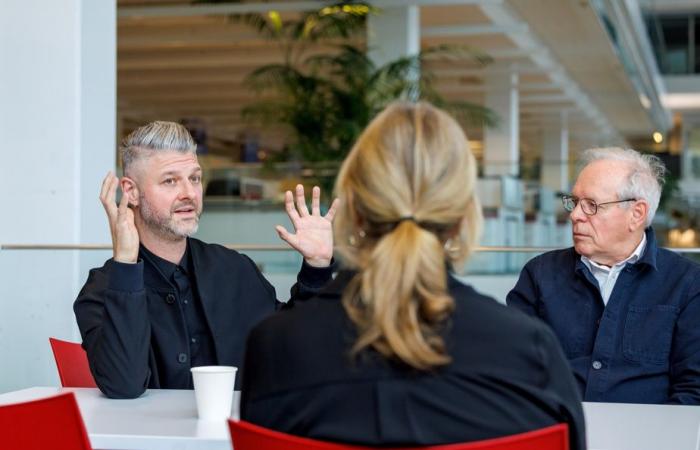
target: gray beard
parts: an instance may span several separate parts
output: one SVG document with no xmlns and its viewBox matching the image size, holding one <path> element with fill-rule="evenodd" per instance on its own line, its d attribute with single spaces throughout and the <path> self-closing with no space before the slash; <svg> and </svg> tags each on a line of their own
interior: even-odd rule
<svg viewBox="0 0 700 450">
<path fill-rule="evenodd" d="M 195 224 L 188 229 L 182 229 L 185 227 L 178 227 L 172 217 L 162 217 L 157 215 L 142 195 L 140 201 L 139 211 L 144 224 L 147 227 L 156 234 L 168 240 L 179 240 L 193 235 L 197 232 L 201 213 L 197 214 Z"/>
</svg>

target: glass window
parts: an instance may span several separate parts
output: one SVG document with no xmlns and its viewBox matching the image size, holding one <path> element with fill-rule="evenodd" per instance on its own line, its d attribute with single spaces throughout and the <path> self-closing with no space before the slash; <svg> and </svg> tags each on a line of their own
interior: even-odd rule
<svg viewBox="0 0 700 450">
<path fill-rule="evenodd" d="M 669 16 L 660 18 L 663 38 L 663 42 L 665 49 L 662 65 L 662 72 L 670 74 L 685 74 L 689 72 L 689 16 Z"/>
<path fill-rule="evenodd" d="M 694 71 L 695 74 L 700 74 L 700 14 L 694 16 L 694 66 L 695 64 Z"/>
<path fill-rule="evenodd" d="M 664 69 L 662 61 L 664 56 L 663 52 L 664 48 L 662 40 L 660 23 L 656 14 L 647 14 L 645 17 L 646 26 L 656 61 L 659 70 L 663 73 Z"/>
</svg>

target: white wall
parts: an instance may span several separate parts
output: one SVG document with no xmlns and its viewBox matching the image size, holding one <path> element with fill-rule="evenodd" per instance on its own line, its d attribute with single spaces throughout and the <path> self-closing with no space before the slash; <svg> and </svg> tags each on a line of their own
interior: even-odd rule
<svg viewBox="0 0 700 450">
<path fill-rule="evenodd" d="M 1 0 L 0 6 L 0 135 L 2 162 L 0 166 L 0 191 L 5 194 L 0 222 L 0 244 L 33 243 L 78 243 L 107 242 L 110 236 L 97 198 L 100 181 L 106 171 L 114 168 L 115 128 L 115 103 L 116 5 L 114 0 Z M 77 339 L 72 302 L 86 275 L 85 268 L 95 265 L 94 259 L 104 260 L 105 252 L 31 251 L 4 250 L 0 255 L 0 392 L 36 385 L 57 384 L 57 376 L 47 340 L 49 336 Z"/>
</svg>

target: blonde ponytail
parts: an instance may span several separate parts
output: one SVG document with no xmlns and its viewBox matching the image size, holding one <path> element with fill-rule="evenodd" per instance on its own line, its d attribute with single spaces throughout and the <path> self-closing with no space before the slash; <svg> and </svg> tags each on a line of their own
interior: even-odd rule
<svg viewBox="0 0 700 450">
<path fill-rule="evenodd" d="M 358 272 L 343 294 L 343 305 L 349 317 L 357 327 L 358 337 L 352 349 L 354 355 L 370 347 L 385 357 L 397 359 L 419 370 L 427 370 L 447 364 L 451 361 L 440 333 L 455 306 L 447 287 L 447 263 L 465 259 L 475 244 L 481 220 L 479 203 L 474 195 L 476 172 L 475 163 L 462 130 L 447 114 L 425 103 L 391 105 L 371 123 L 362 135 L 341 168 L 336 185 L 342 203 L 334 226 L 343 264 Z M 456 245 L 457 251 L 446 252 L 444 245 L 449 238 Z"/>
<path fill-rule="evenodd" d="M 396 357 L 415 368 L 424 370 L 449 363 L 450 359 L 445 350 L 444 342 L 437 332 L 436 326 L 442 323 L 453 309 L 453 300 L 447 293 L 444 255 L 441 243 L 434 234 L 421 228 L 412 221 L 403 221 L 391 232 L 383 236 L 368 255 L 357 278 L 358 292 L 346 292 L 343 299 L 346 310 L 359 329 L 359 337 L 352 350 L 357 353 L 367 347 L 372 347 L 386 357 Z"/>
</svg>

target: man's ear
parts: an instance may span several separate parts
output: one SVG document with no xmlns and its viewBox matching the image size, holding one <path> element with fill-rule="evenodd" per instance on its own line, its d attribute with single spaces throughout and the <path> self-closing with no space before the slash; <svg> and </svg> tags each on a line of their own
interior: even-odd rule
<svg viewBox="0 0 700 450">
<path fill-rule="evenodd" d="M 631 210 L 630 231 L 635 231 L 640 227 L 645 228 L 646 223 L 646 219 L 649 212 L 649 206 L 646 200 L 638 200 L 632 205 Z"/>
<path fill-rule="evenodd" d="M 140 196 L 138 187 L 134 180 L 126 176 L 121 178 L 120 182 L 120 186 L 122 190 L 123 194 L 127 196 L 129 205 L 135 206 L 139 205 Z"/>
</svg>

